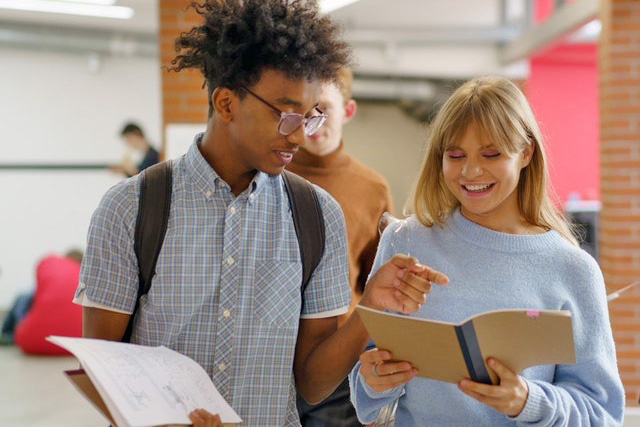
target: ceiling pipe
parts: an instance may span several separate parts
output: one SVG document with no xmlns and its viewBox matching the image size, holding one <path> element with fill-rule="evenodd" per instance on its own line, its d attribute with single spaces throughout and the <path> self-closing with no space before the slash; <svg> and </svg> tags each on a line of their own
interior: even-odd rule
<svg viewBox="0 0 640 427">
<path fill-rule="evenodd" d="M 155 35 L 65 28 L 60 27 L 0 22 L 0 45 L 16 48 L 44 51 L 51 51 L 76 54 L 97 53 L 104 55 L 123 56 L 158 57 L 158 43 Z"/>
<path fill-rule="evenodd" d="M 501 64 L 507 65 L 519 60 L 527 58 L 551 44 L 574 31 L 593 19 L 598 17 L 599 9 L 599 0 L 576 0 L 572 2 L 564 4 L 552 13 L 547 20 L 524 31 L 514 40 L 499 49 L 498 53 Z"/>
<path fill-rule="evenodd" d="M 425 45 L 443 45 L 493 44 L 510 42 L 516 38 L 521 30 L 514 26 L 505 25 L 498 27 L 447 27 L 439 28 L 435 27 L 425 28 L 384 29 L 372 28 L 345 29 L 344 34 L 345 38 L 349 43 L 362 45 L 371 44 L 378 44 L 382 45 L 390 43 L 416 46 Z"/>
</svg>

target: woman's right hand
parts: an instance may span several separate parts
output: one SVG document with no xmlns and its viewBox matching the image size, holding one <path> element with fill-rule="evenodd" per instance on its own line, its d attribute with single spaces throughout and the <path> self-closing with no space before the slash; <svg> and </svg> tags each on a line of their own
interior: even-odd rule
<svg viewBox="0 0 640 427">
<path fill-rule="evenodd" d="M 193 423 L 193 427 L 222 427 L 222 423 L 218 414 L 214 415 L 203 409 L 196 409 L 189 414 L 190 419 Z"/>
<path fill-rule="evenodd" d="M 360 369 L 360 373 L 364 378 L 368 386 L 375 392 L 382 392 L 397 387 L 406 383 L 416 376 L 417 370 L 409 362 L 397 361 L 391 361 L 391 353 L 387 351 L 375 348 L 361 353 L 360 360 L 361 364 Z"/>
</svg>

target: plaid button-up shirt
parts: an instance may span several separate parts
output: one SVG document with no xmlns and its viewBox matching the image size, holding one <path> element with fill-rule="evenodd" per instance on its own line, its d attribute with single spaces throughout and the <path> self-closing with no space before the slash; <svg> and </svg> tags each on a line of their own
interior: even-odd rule
<svg viewBox="0 0 640 427">
<path fill-rule="evenodd" d="M 236 197 L 200 154 L 198 145 L 202 135 L 198 135 L 186 154 L 173 162 L 173 185 L 171 210 L 164 244 L 159 256 L 150 292 L 142 298 L 131 342 L 146 345 L 165 345 L 194 359 L 207 370 L 220 392 L 243 419 L 243 426 L 299 426 L 295 403 L 295 389 L 292 369 L 299 318 L 326 317 L 346 313 L 350 297 L 347 262 L 346 234 L 343 216 L 338 204 L 324 191 L 316 187 L 324 216 L 326 239 L 324 255 L 301 298 L 302 269 L 297 239 L 282 178 L 258 172 L 247 189 Z M 92 218 L 88 236 L 88 243 L 75 300 L 83 304 L 131 313 L 134 307 L 138 283 L 137 263 L 133 248 L 134 232 L 138 204 L 139 180 L 135 177 L 117 184 L 106 193 Z"/>
</svg>

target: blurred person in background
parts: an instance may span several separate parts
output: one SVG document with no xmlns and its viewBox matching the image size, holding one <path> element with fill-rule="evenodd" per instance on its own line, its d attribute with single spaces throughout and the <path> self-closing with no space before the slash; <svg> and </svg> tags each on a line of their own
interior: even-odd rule
<svg viewBox="0 0 640 427">
<path fill-rule="evenodd" d="M 120 133 L 121 137 L 128 149 L 120 164 L 114 165 L 110 167 L 112 171 L 123 174 L 128 177 L 132 177 L 148 167 L 153 165 L 159 162 L 159 153 L 146 138 L 142 129 L 137 123 L 129 122 L 124 125 Z"/>
<path fill-rule="evenodd" d="M 393 211 L 390 189 L 385 179 L 378 173 L 360 162 L 345 152 L 342 136 L 343 126 L 352 120 L 356 113 L 357 105 L 351 94 L 353 74 L 346 66 L 340 70 L 336 82 L 327 82 L 322 85 L 318 109 L 328 116 L 325 123 L 318 131 L 311 135 L 305 145 L 301 146 L 291 162 L 286 168 L 326 190 L 339 204 L 344 214 L 346 224 L 349 271 L 349 279 L 352 296 L 348 313 L 339 316 L 338 321 L 341 326 L 361 299 L 365 284 L 371 269 L 379 239 L 378 223 L 383 213 Z M 361 426 L 350 401 L 348 380 L 346 378 L 331 395 L 318 405 L 309 405 L 299 395 L 297 401 L 301 422 L 304 427 L 357 427 Z"/>
<path fill-rule="evenodd" d="M 25 354 L 69 354 L 66 350 L 45 340 L 48 335 L 57 335 L 77 337 L 82 336 L 82 309 L 71 302 L 77 286 L 82 258 L 82 251 L 75 249 L 71 249 L 63 256 L 52 254 L 46 256 L 38 261 L 35 274 L 36 278 L 36 284 L 33 292 L 23 294 L 18 296 L 4 321 L 2 329 L 2 343 L 7 344 L 15 343 Z"/>
</svg>

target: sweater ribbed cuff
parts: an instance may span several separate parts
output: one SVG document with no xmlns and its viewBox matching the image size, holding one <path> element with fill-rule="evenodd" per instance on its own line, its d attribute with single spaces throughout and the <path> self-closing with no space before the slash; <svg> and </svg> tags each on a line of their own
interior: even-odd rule
<svg viewBox="0 0 640 427">
<path fill-rule="evenodd" d="M 396 387 L 382 392 L 377 392 L 370 388 L 370 387 L 365 381 L 363 376 L 359 372 L 357 377 L 360 384 L 368 397 L 372 399 L 383 399 L 391 397 L 396 398 L 402 395 L 403 386 Z"/>
<path fill-rule="evenodd" d="M 542 388 L 534 382 L 526 380 L 528 388 L 528 395 L 526 405 L 517 417 L 511 417 L 511 419 L 517 422 L 525 422 L 529 423 L 533 422 L 537 422 L 541 420 L 544 407 L 543 401 L 545 400 L 545 394 Z"/>
</svg>

